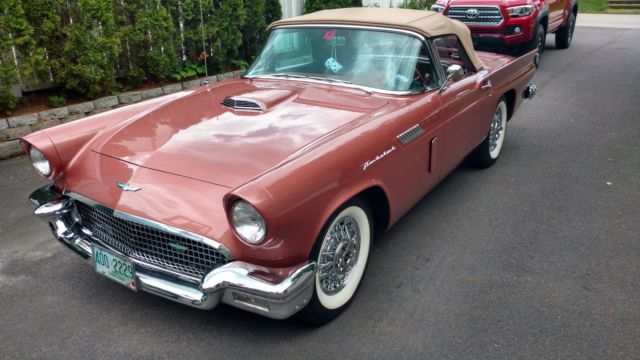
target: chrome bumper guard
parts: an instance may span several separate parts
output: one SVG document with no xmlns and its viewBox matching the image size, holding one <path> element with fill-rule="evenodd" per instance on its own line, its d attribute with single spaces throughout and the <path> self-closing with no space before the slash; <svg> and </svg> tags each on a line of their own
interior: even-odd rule
<svg viewBox="0 0 640 360">
<path fill-rule="evenodd" d="M 283 269 L 268 268 L 241 261 L 232 261 L 211 271 L 199 281 L 167 272 L 157 266 L 139 261 L 130 257 L 83 230 L 81 223 L 73 216 L 74 202 L 72 198 L 61 195 L 52 190 L 50 186 L 45 186 L 32 193 L 29 199 L 36 207 L 34 214 L 48 223 L 56 239 L 87 260 L 89 264 L 94 265 L 92 253 L 92 244 L 96 244 L 135 264 L 137 289 L 154 294 L 179 303 L 206 310 L 211 309 L 223 303 L 265 316 L 276 319 L 288 318 L 303 308 L 309 301 L 313 292 L 316 267 L 316 262 L 307 262 L 291 268 Z"/>
</svg>

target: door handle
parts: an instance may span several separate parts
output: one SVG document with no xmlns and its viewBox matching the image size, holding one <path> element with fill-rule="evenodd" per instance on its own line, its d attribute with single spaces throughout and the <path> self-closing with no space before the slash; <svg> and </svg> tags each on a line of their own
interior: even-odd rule
<svg viewBox="0 0 640 360">
<path fill-rule="evenodd" d="M 492 88 L 492 82 L 490 80 L 486 81 L 482 86 L 481 84 L 481 89 L 484 90 L 488 90 Z"/>
</svg>

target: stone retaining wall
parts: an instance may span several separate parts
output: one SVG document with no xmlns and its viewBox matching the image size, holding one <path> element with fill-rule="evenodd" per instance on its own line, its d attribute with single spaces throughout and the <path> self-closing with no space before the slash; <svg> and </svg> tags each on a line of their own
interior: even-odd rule
<svg viewBox="0 0 640 360">
<path fill-rule="evenodd" d="M 19 138 L 36 131 L 79 119 L 95 114 L 141 101 L 151 98 L 173 93 L 183 90 L 240 76 L 245 70 L 237 71 L 214 75 L 207 77 L 140 91 L 131 91 L 86 102 L 29 114 L 0 119 L 0 160 L 21 154 L 22 150 L 19 144 Z"/>
</svg>

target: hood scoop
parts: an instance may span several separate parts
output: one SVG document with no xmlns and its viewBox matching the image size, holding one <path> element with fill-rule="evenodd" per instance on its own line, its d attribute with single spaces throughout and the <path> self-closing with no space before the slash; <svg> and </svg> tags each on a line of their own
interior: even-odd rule
<svg viewBox="0 0 640 360">
<path fill-rule="evenodd" d="M 222 105 L 233 109 L 240 110 L 264 111 L 264 107 L 259 103 L 253 100 L 234 97 L 227 97 L 222 101 Z"/>
</svg>

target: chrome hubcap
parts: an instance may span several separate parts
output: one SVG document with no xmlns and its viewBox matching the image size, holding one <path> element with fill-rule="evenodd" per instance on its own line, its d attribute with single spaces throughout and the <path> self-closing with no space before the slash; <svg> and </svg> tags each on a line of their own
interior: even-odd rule
<svg viewBox="0 0 640 360">
<path fill-rule="evenodd" d="M 319 279 L 320 285 L 324 293 L 330 295 L 339 292 L 347 283 L 349 279 L 349 274 L 356 264 L 360 247 L 360 234 L 358 225 L 355 219 L 349 216 L 346 216 L 338 220 L 328 232 L 323 242 L 319 258 Z"/>
<path fill-rule="evenodd" d="M 495 113 L 492 121 L 491 126 L 489 137 L 489 143 L 490 151 L 494 151 L 498 144 L 501 137 L 502 137 L 504 129 L 502 119 L 503 117 L 502 108 L 498 107 Z"/>
</svg>

